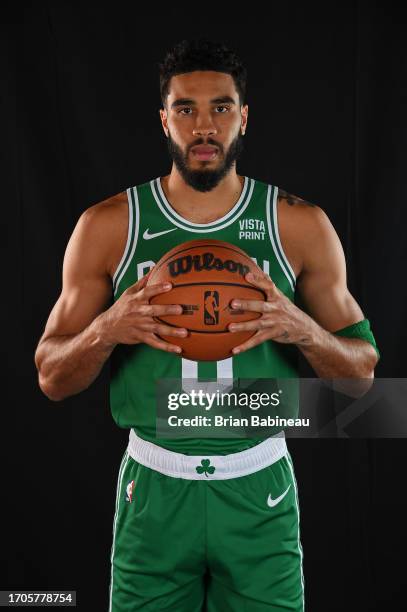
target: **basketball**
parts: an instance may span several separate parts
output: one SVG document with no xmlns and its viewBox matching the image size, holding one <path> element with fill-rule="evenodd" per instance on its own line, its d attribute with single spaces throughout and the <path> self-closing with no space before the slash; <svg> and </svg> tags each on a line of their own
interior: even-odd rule
<svg viewBox="0 0 407 612">
<path fill-rule="evenodd" d="M 191 360 L 208 361 L 222 360 L 232 356 L 231 350 L 251 337 L 256 331 L 228 332 L 228 324 L 232 322 L 244 322 L 260 317 L 261 313 L 231 308 L 230 303 L 235 298 L 254 300 L 265 300 L 266 296 L 262 290 L 253 286 L 244 279 L 247 272 L 261 271 L 255 263 L 242 249 L 224 241 L 199 239 L 186 242 L 170 250 L 159 260 L 149 276 L 147 285 L 169 282 L 174 286 L 171 290 L 155 296 L 150 300 L 150 304 L 180 304 L 184 311 L 179 315 L 169 315 L 154 318 L 159 322 L 188 329 L 188 336 L 184 338 L 176 338 L 168 336 L 160 336 L 165 340 L 182 348 L 181 356 Z"/>
</svg>

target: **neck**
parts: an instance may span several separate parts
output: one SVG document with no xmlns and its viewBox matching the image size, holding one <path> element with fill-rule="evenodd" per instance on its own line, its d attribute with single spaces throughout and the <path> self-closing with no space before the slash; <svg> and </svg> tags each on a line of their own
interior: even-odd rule
<svg viewBox="0 0 407 612">
<path fill-rule="evenodd" d="M 185 218 L 189 221 L 197 223 L 204 223 L 211 222 L 224 216 L 237 202 L 241 194 L 244 183 L 244 177 L 237 175 L 235 165 L 228 174 L 214 189 L 209 192 L 200 192 L 195 190 L 185 182 L 174 164 L 170 174 L 161 178 L 161 182 L 162 188 L 167 199 L 176 212 Z"/>
</svg>

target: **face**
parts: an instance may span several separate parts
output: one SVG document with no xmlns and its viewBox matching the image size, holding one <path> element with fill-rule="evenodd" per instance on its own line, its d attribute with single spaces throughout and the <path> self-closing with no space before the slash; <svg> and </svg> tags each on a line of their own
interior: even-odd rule
<svg viewBox="0 0 407 612">
<path fill-rule="evenodd" d="M 247 123 L 248 107 L 240 105 L 238 93 L 231 75 L 213 71 L 196 71 L 171 77 L 166 106 L 160 113 L 163 128 L 166 134 L 169 153 L 178 170 L 186 183 L 198 191 L 204 192 L 211 191 L 231 170 L 243 149 L 243 136 Z"/>
</svg>

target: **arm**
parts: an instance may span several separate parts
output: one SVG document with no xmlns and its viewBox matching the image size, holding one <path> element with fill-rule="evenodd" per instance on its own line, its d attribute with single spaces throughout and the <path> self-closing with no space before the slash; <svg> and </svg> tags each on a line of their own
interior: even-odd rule
<svg viewBox="0 0 407 612">
<path fill-rule="evenodd" d="M 112 294 L 112 283 L 108 268 L 113 242 L 118 237 L 112 231 L 115 209 L 99 205 L 87 209 L 81 216 L 68 243 L 63 263 L 63 286 L 61 294 L 50 315 L 35 354 L 35 361 L 38 372 L 40 389 L 51 399 L 57 401 L 84 390 L 95 380 L 117 343 L 137 344 L 142 341 L 162 350 L 178 351 L 178 347 L 160 340 L 155 332 L 169 335 L 184 335 L 167 326 L 159 326 L 153 319 L 151 315 L 182 311 L 180 306 L 149 306 L 149 300 L 152 296 L 165 290 L 161 284 L 145 288 L 148 274 L 126 290 L 112 306 L 106 310 Z"/>
<path fill-rule="evenodd" d="M 297 286 L 307 312 L 301 310 L 282 294 L 267 275 L 259 272 L 255 278 L 246 277 L 250 282 L 264 290 L 267 296 L 267 302 L 246 301 L 239 300 L 240 307 L 264 313 L 260 318 L 250 322 L 230 325 L 231 331 L 245 329 L 257 330 L 255 334 L 245 343 L 235 348 L 236 353 L 245 350 L 267 339 L 271 339 L 277 342 L 296 344 L 318 375 L 324 378 L 373 378 L 377 355 L 373 347 L 366 341 L 334 336 L 333 332 L 363 319 L 362 311 L 347 289 L 345 259 L 339 239 L 327 216 L 319 207 L 303 204 L 292 210 L 290 223 L 284 223 L 284 241 L 295 245 L 300 270 Z"/>
<path fill-rule="evenodd" d="M 307 221 L 304 228 L 303 261 L 302 269 L 297 282 L 297 287 L 309 317 L 306 333 L 297 345 L 320 378 L 373 378 L 376 364 L 378 359 L 376 351 L 370 343 L 356 338 L 345 338 L 333 335 L 333 332 L 362 320 L 364 315 L 360 307 L 347 288 L 345 256 L 339 239 L 326 214 L 318 206 L 307 210 Z"/>
<path fill-rule="evenodd" d="M 39 385 L 43 392 L 52 400 L 58 400 L 84 389 L 96 378 L 106 360 L 112 352 L 114 345 L 103 340 L 100 322 L 97 318 L 107 306 L 111 295 L 111 286 L 106 269 L 106 253 L 100 248 L 86 248 L 87 244 L 94 245 L 97 239 L 97 232 L 101 230 L 100 217 L 95 209 L 91 208 L 82 214 L 67 245 L 63 266 L 63 289 L 50 314 L 35 354 L 35 361 L 39 377 Z"/>
</svg>

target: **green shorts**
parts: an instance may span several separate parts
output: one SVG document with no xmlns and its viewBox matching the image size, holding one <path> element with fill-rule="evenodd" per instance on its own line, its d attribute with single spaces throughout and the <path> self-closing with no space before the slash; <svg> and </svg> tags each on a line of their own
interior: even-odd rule
<svg viewBox="0 0 407 612">
<path fill-rule="evenodd" d="M 124 454 L 119 472 L 113 531 L 109 612 L 241 612 L 286 611 L 304 612 L 304 596 L 297 488 L 291 459 L 283 437 L 272 437 L 245 451 L 221 456 L 196 457 L 173 452 L 141 439 L 131 429 L 129 445 Z"/>
</svg>

